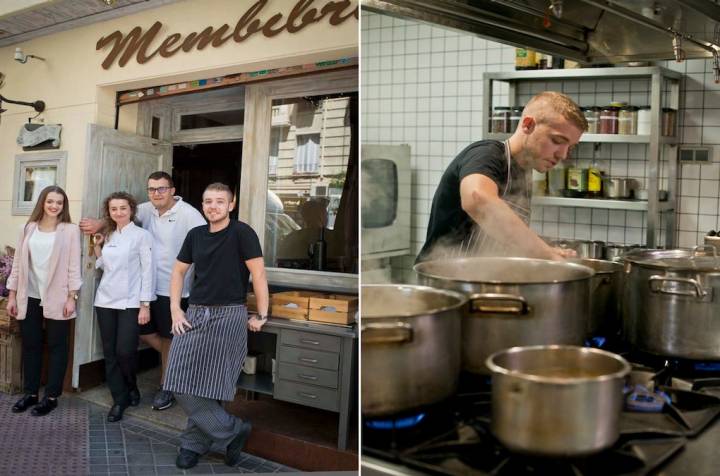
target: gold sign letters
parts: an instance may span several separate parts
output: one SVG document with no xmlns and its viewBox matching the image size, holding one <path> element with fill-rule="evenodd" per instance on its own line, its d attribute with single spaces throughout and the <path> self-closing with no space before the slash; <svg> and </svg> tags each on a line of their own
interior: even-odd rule
<svg viewBox="0 0 720 476">
<path fill-rule="evenodd" d="M 226 23 L 219 28 L 207 27 L 199 33 L 193 32 L 184 37 L 177 32 L 166 37 L 154 51 L 147 53 L 163 24 L 157 20 L 144 34 L 140 26 L 136 26 L 126 36 L 118 30 L 99 39 L 96 45 L 96 50 L 100 50 L 111 44 L 112 49 L 103 62 L 102 67 L 107 70 L 118 58 L 118 65 L 123 68 L 134 55 L 139 64 L 144 64 L 157 55 L 164 57 L 171 57 L 179 51 L 190 52 L 194 47 L 201 51 L 207 46 L 218 47 L 230 40 L 240 43 L 260 31 L 265 37 L 274 37 L 285 30 L 289 33 L 299 32 L 311 24 L 319 22 L 326 17 L 331 25 L 339 25 L 351 17 L 358 18 L 358 11 L 350 0 L 326 1 L 321 8 L 313 8 L 314 0 L 299 0 L 284 20 L 283 13 L 277 13 L 264 22 L 256 18 L 267 4 L 267 0 L 258 0 L 240 18 L 232 32 Z M 350 11 L 345 11 L 352 7 Z"/>
</svg>

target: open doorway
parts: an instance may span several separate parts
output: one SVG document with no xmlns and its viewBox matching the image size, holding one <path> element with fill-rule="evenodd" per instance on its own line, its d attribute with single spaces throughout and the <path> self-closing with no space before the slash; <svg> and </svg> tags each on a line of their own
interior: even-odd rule
<svg viewBox="0 0 720 476">
<path fill-rule="evenodd" d="M 214 182 L 221 182 L 229 186 L 236 198 L 241 178 L 242 148 L 242 141 L 178 145 L 173 146 L 173 161 L 172 174 L 177 194 L 197 209 L 202 211 L 202 193 L 207 185 Z M 230 213 L 231 219 L 238 219 L 238 206 Z"/>
</svg>

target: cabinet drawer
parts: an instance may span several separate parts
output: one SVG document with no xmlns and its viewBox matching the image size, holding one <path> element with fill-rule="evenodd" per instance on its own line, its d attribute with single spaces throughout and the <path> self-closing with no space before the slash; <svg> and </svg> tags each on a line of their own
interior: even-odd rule
<svg viewBox="0 0 720 476">
<path fill-rule="evenodd" d="M 281 379 L 277 379 L 275 386 L 274 398 L 332 411 L 339 411 L 339 402 L 338 391 L 330 389 L 297 383 Z"/>
<path fill-rule="evenodd" d="M 304 332 L 284 329 L 281 334 L 281 342 L 282 344 L 332 352 L 338 352 L 340 349 L 340 337 Z"/>
<path fill-rule="evenodd" d="M 339 355 L 335 353 L 313 351 L 311 350 L 281 345 L 278 349 L 278 360 L 281 362 L 336 371 L 338 371 Z"/>
<path fill-rule="evenodd" d="M 279 368 L 279 378 L 286 380 L 336 389 L 338 386 L 338 372 L 313 368 L 285 363 L 280 363 Z"/>
</svg>

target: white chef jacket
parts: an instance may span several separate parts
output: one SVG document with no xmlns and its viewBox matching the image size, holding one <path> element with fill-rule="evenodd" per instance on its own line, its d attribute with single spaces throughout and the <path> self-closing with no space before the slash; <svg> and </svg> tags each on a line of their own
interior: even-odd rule
<svg viewBox="0 0 720 476">
<path fill-rule="evenodd" d="M 103 268 L 103 274 L 95 296 L 94 306 L 115 309 L 140 308 L 140 302 L 152 301 L 156 299 L 153 290 L 152 237 L 149 232 L 137 226 L 131 222 L 120 231 L 116 230 L 112 233 L 102 249 L 102 256 L 96 260 L 96 268 Z"/>
<path fill-rule="evenodd" d="M 183 201 L 181 197 L 174 196 L 175 204 L 161 216 L 151 202 L 144 202 L 138 206 L 136 216 L 142 227 L 152 234 L 153 242 L 153 253 L 155 294 L 170 297 L 170 285 L 171 273 L 177 257 L 187 234 L 193 228 L 207 224 L 202 215 L 191 205 Z M 188 297 L 194 277 L 194 269 L 190 268 L 185 275 L 182 297 Z"/>
</svg>

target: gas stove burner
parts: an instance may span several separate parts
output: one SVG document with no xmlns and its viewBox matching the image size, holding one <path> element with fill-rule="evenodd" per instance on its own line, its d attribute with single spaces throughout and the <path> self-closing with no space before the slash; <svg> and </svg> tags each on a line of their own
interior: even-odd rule
<svg viewBox="0 0 720 476">
<path fill-rule="evenodd" d="M 390 430 L 405 429 L 413 427 L 417 425 L 425 419 L 426 413 L 421 413 L 411 416 L 393 419 L 387 419 L 369 420 L 365 422 L 365 427 L 376 430 Z"/>
<path fill-rule="evenodd" d="M 642 385 L 638 384 L 634 387 L 627 389 L 627 394 L 625 402 L 625 407 L 628 411 L 661 413 L 666 404 L 671 404 L 672 400 L 668 394 L 658 389 L 652 391 Z"/>
</svg>

